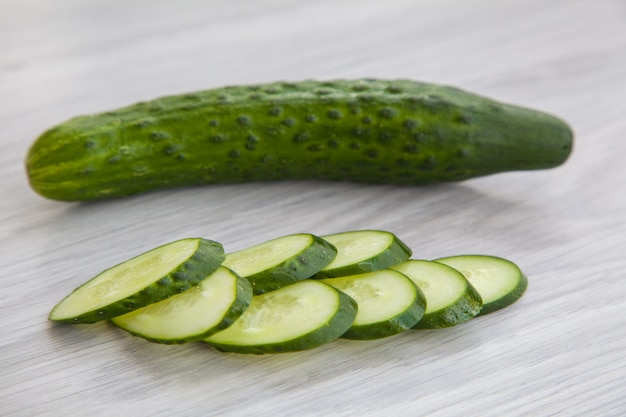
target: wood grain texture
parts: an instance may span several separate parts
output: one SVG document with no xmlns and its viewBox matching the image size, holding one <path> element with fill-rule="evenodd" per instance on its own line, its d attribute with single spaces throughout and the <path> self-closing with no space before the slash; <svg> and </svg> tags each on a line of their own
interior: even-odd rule
<svg viewBox="0 0 626 417">
<path fill-rule="evenodd" d="M 626 125 L 624 99 L 626 95 L 626 6 L 622 0 L 489 1 L 417 0 L 300 2 L 285 0 L 234 1 L 96 0 L 3 0 L 0 6 L 0 232 L 2 237 L 0 311 L 0 414 L 4 416 L 422 416 L 620 416 L 626 414 L 626 163 Z M 574 156 L 562 167 L 549 171 L 503 174 L 452 185 L 415 188 L 310 182 L 227 185 L 159 192 L 122 200 L 85 204 L 49 202 L 30 191 L 22 162 L 32 140 L 46 128 L 75 115 L 102 111 L 159 96 L 226 85 L 281 80 L 352 78 L 363 76 L 414 79 L 454 85 L 499 99 L 555 113 L 570 122 L 577 135 Z M 160 346 L 130 336 L 104 323 L 90 326 L 55 325 L 47 321 L 48 311 L 69 291 L 105 268 L 152 247 L 181 237 L 201 236 L 220 241 L 231 251 L 287 233 L 308 232 L 326 234 L 357 228 L 380 228 L 395 232 L 423 259 L 470 252 L 500 255 L 519 264 L 530 278 L 527 294 L 512 307 L 447 330 L 406 332 L 392 338 L 368 342 L 341 340 L 308 352 L 260 357 L 219 353 L 202 345 Z"/>
</svg>

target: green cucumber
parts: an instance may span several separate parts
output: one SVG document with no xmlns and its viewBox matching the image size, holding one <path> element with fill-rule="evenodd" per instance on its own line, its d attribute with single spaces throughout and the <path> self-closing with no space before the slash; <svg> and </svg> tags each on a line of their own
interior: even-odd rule
<svg viewBox="0 0 626 417">
<path fill-rule="evenodd" d="M 406 275 L 390 269 L 343 277 L 322 279 L 322 282 L 329 284 L 350 296 L 357 302 L 358 312 L 353 324 L 347 332 L 342 335 L 343 338 L 354 339 L 375 339 L 391 336 L 407 330 L 416 325 L 423 316 L 426 306 L 426 301 L 423 294 L 413 282 Z"/>
<path fill-rule="evenodd" d="M 184 343 L 203 339 L 228 327 L 248 308 L 253 296 L 251 284 L 245 279 L 225 267 L 220 267 L 197 285 L 181 293 L 123 315 L 112 318 L 111 322 L 118 327 L 132 334 L 154 342 L 167 344 Z"/>
<path fill-rule="evenodd" d="M 227 254 L 223 264 L 251 282 L 255 294 L 262 294 L 310 277 L 319 271 L 334 259 L 337 251 L 332 245 L 315 235 L 302 233 L 285 236 L 270 240 L 251 247 Z"/>
<path fill-rule="evenodd" d="M 165 97 L 99 114 L 75 117 L 44 132 L 32 145 L 25 161 L 31 187 L 41 195 L 55 200 L 80 201 L 120 197 L 158 189 L 212 183 L 309 179 L 416 185 L 455 181 L 507 171 L 555 168 L 567 159 L 572 149 L 573 135 L 569 126 L 561 120 L 545 113 L 499 102 L 454 88 L 406 80 L 340 80 L 328 82 L 280 82 L 262 85 L 224 87 L 195 93 Z"/>
<path fill-rule="evenodd" d="M 216 242 L 199 238 L 190 238 L 176 241 L 151 250 L 104 271 L 76 289 L 53 308 L 49 316 L 49 320 L 76 323 L 91 323 L 117 316 L 165 299 L 197 285 L 220 266 L 225 257 L 222 245 Z"/>
<path fill-rule="evenodd" d="M 314 278 L 338 277 L 358 274 L 385 269 L 391 266 L 405 261 L 411 256 L 412 250 L 391 232 L 376 230 L 358 230 L 322 236 L 322 238 L 337 248 L 337 255 L 333 261 L 316 274 Z"/>
<path fill-rule="evenodd" d="M 461 255 L 437 259 L 436 262 L 443 263 L 460 271 L 478 292 L 482 297 L 483 305 L 480 315 L 484 315 L 508 306 L 518 300 L 525 293 L 528 283 L 527 278 L 516 264 L 508 260 L 498 257 L 483 255 Z"/>
<path fill-rule="evenodd" d="M 235 323 L 226 329 L 211 336 L 204 340 L 222 351 L 257 354 L 291 352 L 314 348 L 338 338 L 350 328 L 357 314 L 357 305 L 353 299 L 329 285 L 317 280 L 304 280 L 277 290 L 253 297 L 251 305 Z"/>
<path fill-rule="evenodd" d="M 423 317 L 414 328 L 421 329 L 432 329 L 449 327 L 461 324 L 478 315 L 482 307 L 482 300 L 480 295 L 462 274 L 455 269 L 441 263 L 424 260 L 411 260 L 391 268 L 404 274 L 412 280 L 424 294 L 427 306 Z"/>
</svg>

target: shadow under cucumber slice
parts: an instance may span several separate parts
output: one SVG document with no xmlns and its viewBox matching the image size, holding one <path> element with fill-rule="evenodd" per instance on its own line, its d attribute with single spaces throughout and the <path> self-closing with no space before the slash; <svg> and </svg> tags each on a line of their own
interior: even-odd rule
<svg viewBox="0 0 626 417">
<path fill-rule="evenodd" d="M 481 311 L 482 301 L 479 294 L 458 270 L 443 264 L 425 260 L 410 260 L 391 268 L 406 275 L 420 288 L 426 299 L 426 309 L 423 317 L 414 328 L 421 329 L 432 329 L 450 327 L 463 323 L 474 317 Z"/>
<path fill-rule="evenodd" d="M 196 285 L 217 269 L 224 260 L 224 253 L 222 245 L 216 242 L 199 238 L 190 238 L 180 240 L 158 247 L 119 264 L 102 272 L 75 290 L 54 307 L 49 316 L 49 320 L 76 323 L 91 323 L 115 317 L 162 300 L 186 290 Z"/>
</svg>

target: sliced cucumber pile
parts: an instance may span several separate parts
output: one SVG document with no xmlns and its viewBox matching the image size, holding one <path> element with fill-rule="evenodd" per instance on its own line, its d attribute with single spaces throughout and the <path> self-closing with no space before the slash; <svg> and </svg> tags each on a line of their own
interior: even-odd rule
<svg viewBox="0 0 626 417">
<path fill-rule="evenodd" d="M 414 329 L 436 329 L 460 325 L 475 317 L 501 309 L 517 301 L 525 291 L 529 282 L 518 266 L 504 258 L 482 255 L 459 255 L 431 260 L 411 259 L 412 250 L 391 232 L 376 230 L 357 230 L 322 236 L 304 233 L 283 236 L 227 254 L 220 243 L 200 238 L 182 239 L 153 249 L 104 271 L 77 288 L 54 307 L 49 316 L 50 320 L 77 324 L 108 320 L 121 329 L 152 342 L 174 344 L 198 341 L 211 345 L 220 351 L 258 354 L 292 352 L 314 348 L 339 338 L 364 340 L 388 337 Z"/>
</svg>

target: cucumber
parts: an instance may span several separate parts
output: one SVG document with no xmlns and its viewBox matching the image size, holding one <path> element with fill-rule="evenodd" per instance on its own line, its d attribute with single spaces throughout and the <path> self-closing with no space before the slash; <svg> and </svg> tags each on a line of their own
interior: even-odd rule
<svg viewBox="0 0 626 417">
<path fill-rule="evenodd" d="M 508 260 L 498 257 L 483 255 L 460 255 L 437 259 L 436 261 L 450 266 L 461 272 L 482 297 L 483 305 L 480 315 L 484 315 L 508 306 L 518 300 L 526 291 L 528 283 L 527 278 L 516 264 Z"/>
<path fill-rule="evenodd" d="M 322 238 L 337 248 L 337 255 L 333 261 L 316 274 L 314 278 L 338 277 L 365 273 L 384 269 L 407 260 L 412 254 L 412 250 L 391 232 L 376 230 L 358 230 L 322 236 Z"/>
<path fill-rule="evenodd" d="M 277 290 L 253 297 L 251 305 L 235 323 L 226 329 L 203 340 L 222 351 L 256 354 L 291 352 L 314 348 L 338 338 L 350 328 L 357 314 L 357 304 L 353 299 L 329 285 L 317 280 L 304 280 Z"/>
<path fill-rule="evenodd" d="M 477 291 L 459 271 L 442 263 L 423 260 L 417 260 L 413 259 L 391 268 L 404 274 L 412 280 L 424 294 L 427 306 L 424 315 L 414 328 L 421 329 L 429 329 L 444 328 L 458 325 L 465 322 L 478 315 L 482 307 L 482 299 Z"/>
<path fill-rule="evenodd" d="M 225 257 L 222 245 L 216 242 L 199 238 L 189 238 L 176 241 L 151 250 L 104 271 L 76 289 L 53 308 L 49 316 L 49 320 L 76 323 L 91 323 L 117 316 L 165 299 L 197 285 L 220 266 Z"/>
<path fill-rule="evenodd" d="M 183 343 L 200 340 L 228 327 L 248 308 L 253 296 L 251 284 L 245 279 L 225 267 L 221 267 L 197 285 L 181 293 L 168 298 L 164 300 L 111 319 L 112 323 L 125 331 L 153 342 L 168 344 Z"/>
<path fill-rule="evenodd" d="M 337 251 L 332 245 L 315 235 L 302 233 L 284 236 L 261 243 L 257 245 L 227 254 L 223 264 L 251 282 L 255 294 L 260 294 L 274 290 L 312 276 L 334 259 Z"/>
<path fill-rule="evenodd" d="M 338 80 L 327 82 L 279 82 L 262 85 L 225 87 L 188 94 L 165 97 L 99 114 L 75 117 L 44 132 L 31 146 L 26 159 L 26 168 L 32 189 L 46 198 L 68 201 L 81 201 L 120 197 L 158 189 L 211 183 L 316 179 L 411 185 L 456 181 L 508 171 L 552 168 L 562 164 L 572 150 L 573 134 L 566 122 L 545 113 L 499 102 L 454 88 L 406 80 Z"/>
<path fill-rule="evenodd" d="M 376 339 L 391 336 L 407 330 L 416 325 L 423 316 L 426 306 L 426 301 L 423 294 L 411 280 L 403 274 L 390 269 L 345 277 L 323 279 L 322 281 L 333 286 L 348 295 L 356 301 L 358 306 L 358 312 L 352 327 L 341 337 L 351 339 Z"/>
</svg>

